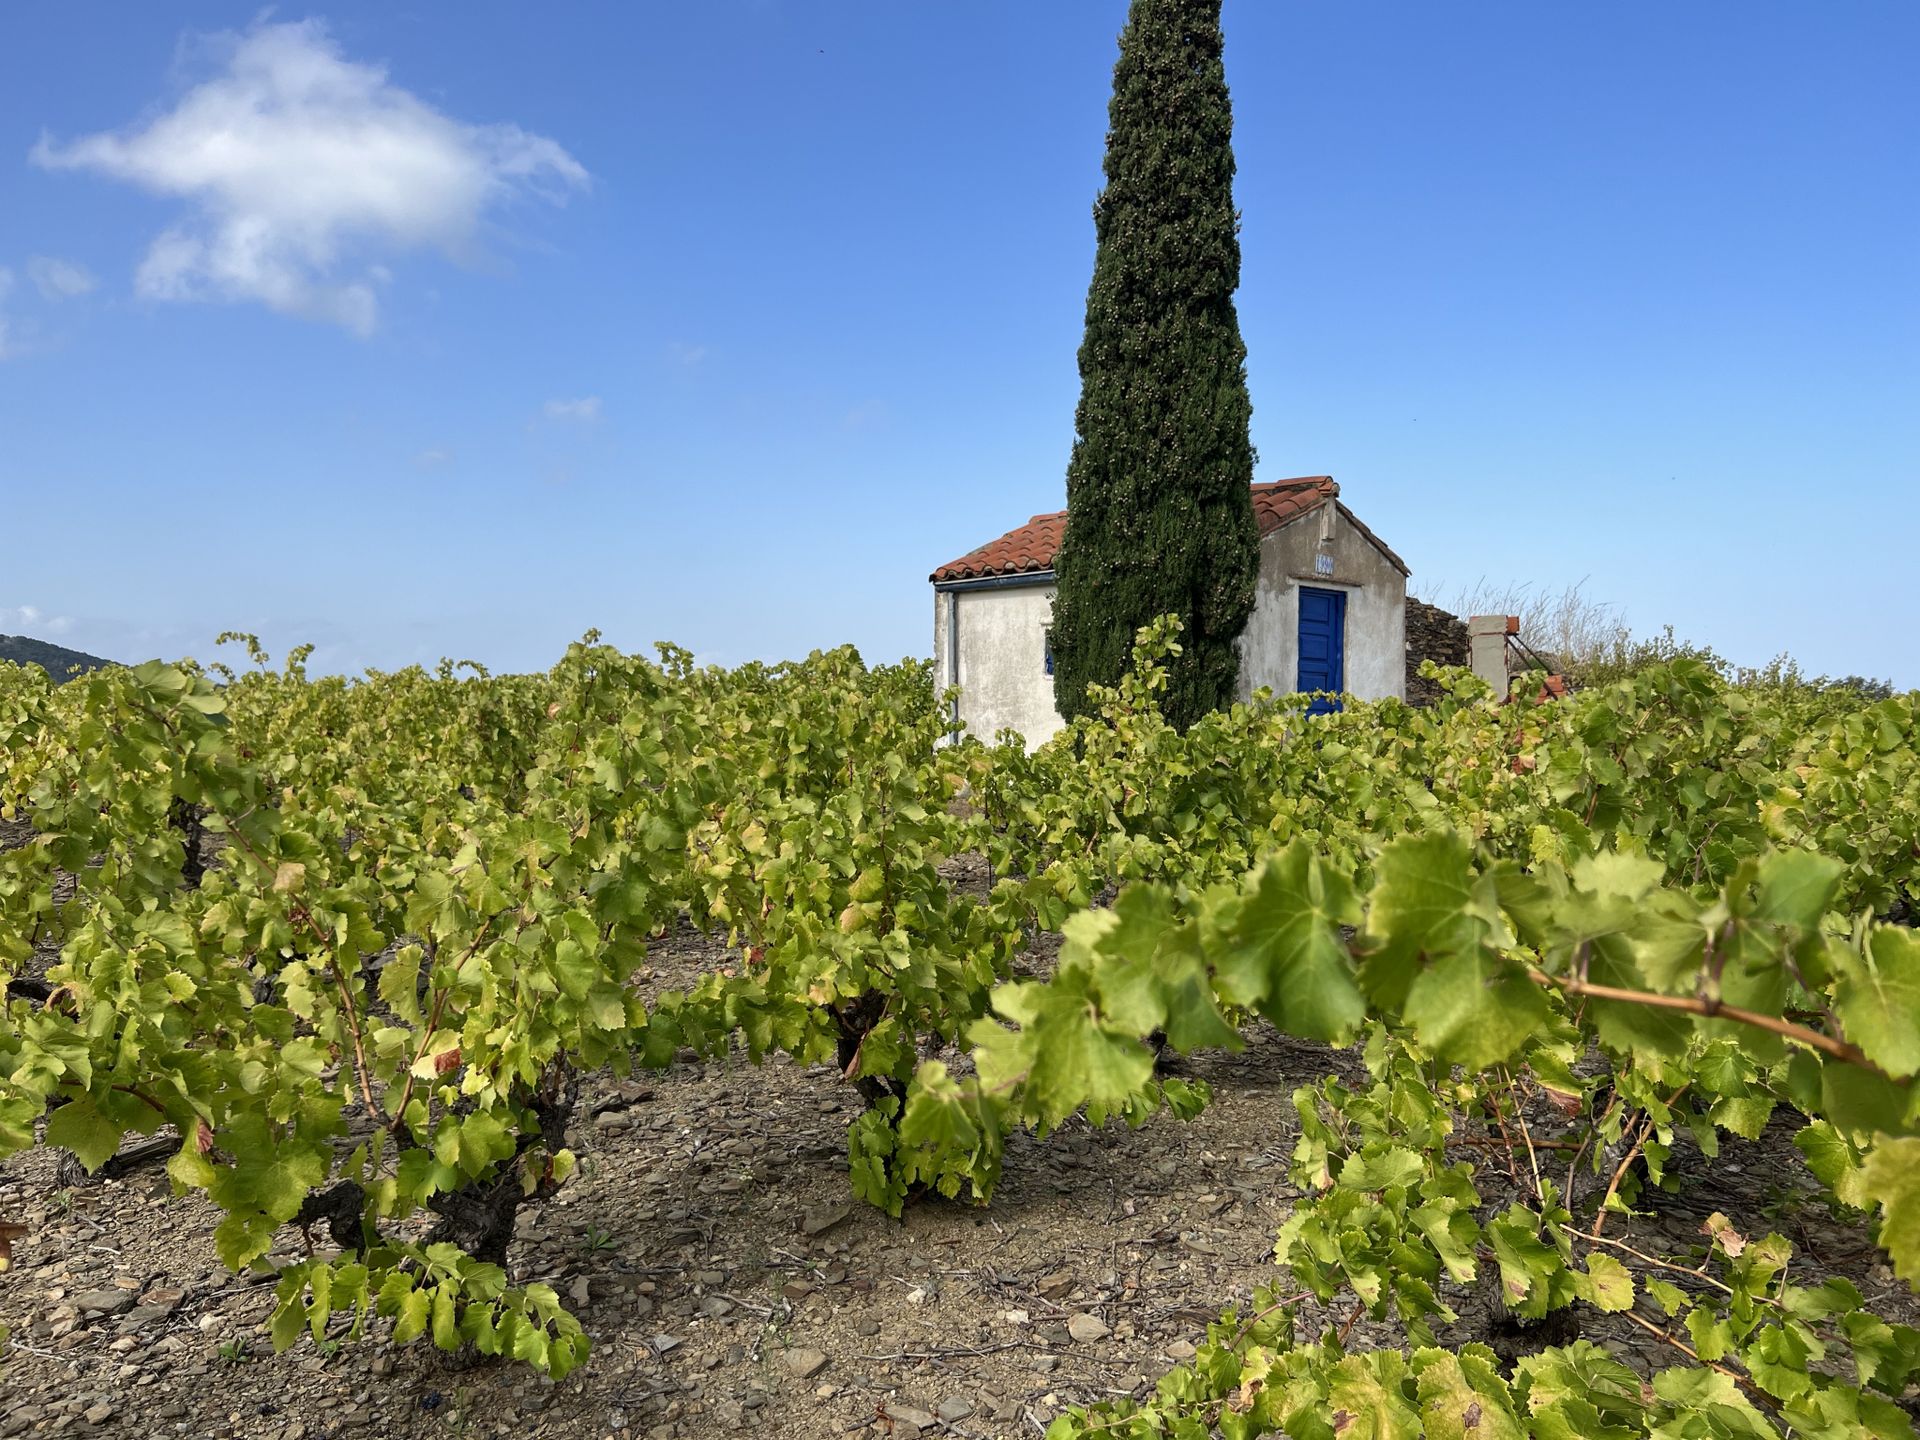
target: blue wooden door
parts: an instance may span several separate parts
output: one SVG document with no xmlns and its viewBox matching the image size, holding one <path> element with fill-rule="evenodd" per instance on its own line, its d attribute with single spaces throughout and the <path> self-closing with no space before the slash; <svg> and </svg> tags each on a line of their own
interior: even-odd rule
<svg viewBox="0 0 1920 1440">
<path fill-rule="evenodd" d="M 1346 592 L 1302 587 L 1299 591 L 1298 665 L 1296 690 L 1303 693 L 1316 691 L 1339 692 L 1344 689 L 1344 629 Z M 1325 713 L 1339 708 L 1339 701 L 1323 697 L 1312 702 L 1308 713 Z"/>
</svg>

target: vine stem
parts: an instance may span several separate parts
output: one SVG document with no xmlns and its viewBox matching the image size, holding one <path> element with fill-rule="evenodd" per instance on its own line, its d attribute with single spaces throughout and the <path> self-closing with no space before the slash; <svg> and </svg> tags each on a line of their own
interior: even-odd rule
<svg viewBox="0 0 1920 1440">
<path fill-rule="evenodd" d="M 1685 1266 L 1650 1254 L 1622 1241 L 1598 1235 L 1589 1234 L 1582 1237 L 1590 1243 L 1602 1245 L 1620 1251 L 1637 1259 L 1646 1264 L 1695 1278 L 1731 1296 L 1736 1293 L 1732 1288 L 1703 1268 Z M 1760 1296 L 1768 1303 L 1775 1303 L 1768 1297 Z"/>
<path fill-rule="evenodd" d="M 1484 1149 L 1501 1149 L 1506 1142 L 1491 1136 L 1465 1134 L 1449 1136 L 1444 1141 L 1445 1146 L 1460 1145 Z M 1533 1142 L 1536 1148 L 1563 1151 L 1577 1151 L 1585 1147 L 1569 1139 L 1535 1138 Z"/>
<path fill-rule="evenodd" d="M 1538 985 L 1558 989 L 1571 996 L 1625 1003 L 1692 1014 L 1703 1018 L 1728 1020 L 1758 1028 L 1825 1053 L 1890 1080 L 1894 1079 L 1850 1042 L 1774 1016 L 1698 997 L 1673 996 L 1597 984 L 1570 976 L 1554 976 L 1538 970 L 1529 970 L 1529 977 Z"/>
<path fill-rule="evenodd" d="M 1365 1302 L 1360 1302 L 1355 1308 L 1346 1321 L 1339 1333 L 1336 1343 L 1343 1347 L 1352 1329 L 1365 1312 Z"/>
<path fill-rule="evenodd" d="M 1773 1400 L 1748 1377 L 1728 1367 L 1715 1362 L 1703 1360 L 1696 1350 L 1667 1330 L 1655 1325 L 1631 1309 L 1618 1313 L 1662 1341 L 1676 1348 L 1696 1362 L 1727 1377 L 1756 1396 L 1770 1409 L 1774 1408 Z"/>
<path fill-rule="evenodd" d="M 378 1115 L 378 1106 L 373 1093 L 370 1071 L 365 1055 L 362 1030 L 350 986 L 338 959 L 337 952 L 329 952 L 328 968 L 339 990 L 344 1018 L 348 1027 L 354 1056 L 355 1070 L 369 1118 Z M 327 939 L 304 905 L 296 905 L 296 909 L 323 942 Z"/>
<path fill-rule="evenodd" d="M 1637 1136 L 1616 1168 L 1596 1212 L 1594 1225 L 1590 1233 L 1590 1238 L 1598 1240 L 1604 1227 L 1608 1206 L 1631 1165 L 1639 1155 L 1657 1123 L 1650 1111 L 1643 1116 Z M 1663 1101 L 1663 1108 L 1670 1110 L 1689 1087 L 1689 1083 L 1682 1083 Z"/>
<path fill-rule="evenodd" d="M 404 1115 L 415 1087 L 414 1067 L 423 1059 L 442 1018 L 446 1000 L 452 989 L 448 986 L 437 991 L 408 1069 L 401 1094 L 388 1127 L 397 1136 L 404 1123 Z M 454 967 L 456 971 L 475 954 L 500 915 L 496 914 L 488 917 Z M 524 919 L 516 934 L 524 933 L 530 921 Z"/>
<path fill-rule="evenodd" d="M 1310 1291 L 1303 1291 L 1274 1302 L 1247 1319 L 1228 1343 L 1227 1348 L 1235 1351 L 1257 1323 L 1278 1310 L 1312 1297 Z"/>
<path fill-rule="evenodd" d="M 1516 1122 L 1520 1129 L 1527 1150 L 1537 1198 L 1545 1208 L 1546 1199 L 1533 1139 L 1524 1116 L 1524 1104 L 1517 1091 L 1514 1079 L 1510 1071 L 1502 1065 L 1501 1073 L 1506 1085 Z"/>
<path fill-rule="evenodd" d="M 339 991 L 343 1015 L 351 1039 L 356 1077 L 369 1118 L 380 1113 L 374 1096 L 370 1071 L 365 1054 L 362 1030 L 352 992 L 338 959 L 337 949 L 303 902 L 289 896 L 289 912 L 298 917 L 328 949 L 327 967 Z M 264 869 L 267 862 L 237 826 L 239 821 L 227 824 L 226 832 L 239 842 L 253 860 Z"/>
<path fill-rule="evenodd" d="M 1517 1167 L 1516 1150 L 1512 1139 L 1507 1129 L 1497 1096 L 1489 1086 L 1486 1092 L 1488 1102 L 1496 1124 L 1500 1132 L 1500 1139 L 1505 1148 L 1507 1164 L 1510 1177 L 1517 1187 L 1520 1179 Z"/>
</svg>

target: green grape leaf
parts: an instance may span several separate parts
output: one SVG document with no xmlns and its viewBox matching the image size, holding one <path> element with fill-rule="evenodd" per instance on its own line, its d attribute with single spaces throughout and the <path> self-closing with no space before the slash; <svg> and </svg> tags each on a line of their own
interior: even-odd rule
<svg viewBox="0 0 1920 1440">
<path fill-rule="evenodd" d="M 1230 1004 L 1258 1010 L 1283 1031 L 1304 1038 L 1342 1043 L 1365 1017 L 1365 1003 L 1356 984 L 1341 925 L 1358 925 L 1361 915 L 1351 884 L 1331 867 L 1318 863 L 1307 844 L 1298 840 L 1268 859 L 1253 873 L 1215 950 L 1215 977 L 1221 997 Z"/>
<path fill-rule="evenodd" d="M 1813 931 L 1830 907 L 1844 867 L 1838 860 L 1799 849 L 1769 852 L 1759 861 L 1755 919 Z"/>
<path fill-rule="evenodd" d="M 1418 1378 L 1417 1391 L 1425 1440 L 1526 1440 L 1527 1429 L 1514 1414 L 1506 1388 L 1493 1376 L 1487 1376 L 1477 1384 L 1470 1379 L 1458 1357 L 1439 1350 L 1420 1350 L 1413 1359 Z"/>
<path fill-rule="evenodd" d="M 1426 1167 L 1418 1153 L 1405 1147 L 1390 1146 L 1372 1153 L 1359 1153 L 1347 1157 L 1340 1168 L 1338 1183 L 1344 1190 L 1373 1191 L 1413 1185 L 1424 1176 Z"/>
<path fill-rule="evenodd" d="M 1578 1340 L 1567 1346 L 1548 1349 L 1519 1359 L 1516 1366 L 1516 1382 L 1523 1388 L 1528 1409 L 1537 1416 L 1552 1407 L 1567 1403 L 1594 1408 L 1609 1425 L 1625 1425 L 1628 1433 L 1637 1436 L 1645 1431 L 1641 1420 L 1645 1412 L 1641 1377 L 1591 1341 Z"/>
<path fill-rule="evenodd" d="M 1880 1136 L 1866 1156 L 1861 1182 L 1864 1193 L 1881 1208 L 1880 1244 L 1892 1259 L 1894 1271 L 1914 1287 L 1920 1290 L 1920 1137 L 1894 1137 Z"/>
<path fill-rule="evenodd" d="M 276 1224 L 292 1219 L 308 1192 L 325 1181 L 332 1156 L 331 1148 L 321 1141 L 277 1136 L 264 1114 L 241 1113 L 219 1134 L 220 1146 L 234 1155 L 233 1164 L 218 1166 L 208 1192 L 215 1202 L 231 1212 L 257 1211 Z"/>
<path fill-rule="evenodd" d="M 1657 861 L 1629 851 L 1605 851 L 1576 860 L 1569 871 L 1573 888 L 1556 915 L 1562 932 L 1570 939 L 1588 939 L 1630 929 L 1641 913 L 1644 902 L 1663 877 L 1665 868 Z"/>
<path fill-rule="evenodd" d="M 1920 939 L 1911 930 L 1897 927 L 1876 927 L 1862 951 L 1843 950 L 1851 963 L 1836 985 L 1835 1009 L 1848 1037 L 1881 1069 L 1897 1079 L 1920 1072 Z"/>
<path fill-rule="evenodd" d="M 100 1112 L 91 1095 L 82 1093 L 50 1113 L 46 1125 L 45 1144 L 71 1149 L 89 1174 L 94 1172 L 117 1152 L 124 1132 L 120 1125 Z"/>
<path fill-rule="evenodd" d="M 1361 983 L 1375 1003 L 1391 1013 L 1402 1011 L 1424 955 L 1458 953 L 1478 945 L 1482 921 L 1474 914 L 1467 841 L 1455 832 L 1441 831 L 1395 840 L 1382 850 L 1376 864 L 1377 878 L 1365 929 L 1375 949 L 1362 966 Z"/>
<path fill-rule="evenodd" d="M 1646 1291 L 1660 1307 L 1662 1313 L 1670 1317 L 1676 1315 L 1690 1303 L 1687 1293 L 1671 1283 L 1656 1277 L 1646 1277 L 1643 1282 Z"/>
<path fill-rule="evenodd" d="M 1731 1375 L 1715 1369 L 1675 1367 L 1660 1371 L 1651 1379 L 1655 1396 L 1678 1410 L 1712 1417 L 1712 1428 L 1701 1433 L 1734 1440 L 1777 1440 L 1777 1432 L 1747 1398 Z"/>
<path fill-rule="evenodd" d="M 1696 1030 L 1691 1019 L 1684 1014 L 1640 1004 L 1594 999 L 1587 1001 L 1588 1012 L 1602 1045 L 1620 1054 L 1631 1054 L 1642 1050 L 1654 1056 L 1677 1057 L 1687 1054 Z M 1592 983 L 1630 990 L 1642 990 L 1642 979 L 1626 939 L 1611 934 L 1591 941 L 1588 978 Z"/>
<path fill-rule="evenodd" d="M 1821 1055 L 1819 1062 L 1821 1111 L 1842 1131 L 1858 1136 L 1879 1132 L 1898 1133 L 1906 1128 L 1906 1118 L 1913 1099 L 1912 1087 L 1842 1060 Z"/>
<path fill-rule="evenodd" d="M 401 1019 L 411 1024 L 419 1024 L 421 1020 L 419 1006 L 418 983 L 423 952 L 419 945 L 407 945 L 399 948 L 393 957 L 381 970 L 378 982 L 378 993 L 382 1001 Z"/>
<path fill-rule="evenodd" d="M 428 1292 L 418 1288 L 408 1288 L 399 1300 L 396 1320 L 392 1334 L 394 1343 L 404 1345 L 420 1337 L 427 1330 L 433 1301 Z"/>
<path fill-rule="evenodd" d="M 994 995 L 995 1008 L 1021 1027 L 1018 1043 L 1008 1057 L 1024 1061 L 1023 1097 L 1041 1123 L 1054 1126 L 1085 1104 L 1115 1111 L 1152 1079 L 1153 1056 L 1137 1037 L 1114 1033 L 1103 1026 L 1085 991 L 1071 984 L 1022 984 L 1003 986 Z"/>
<path fill-rule="evenodd" d="M 1543 991 L 1514 966 L 1477 949 L 1442 956 L 1413 980 L 1406 998 L 1404 1016 L 1416 1028 L 1420 1041 L 1441 1058 L 1475 1071 L 1485 1071 L 1513 1057 L 1550 1016 L 1550 1005 Z"/>
</svg>

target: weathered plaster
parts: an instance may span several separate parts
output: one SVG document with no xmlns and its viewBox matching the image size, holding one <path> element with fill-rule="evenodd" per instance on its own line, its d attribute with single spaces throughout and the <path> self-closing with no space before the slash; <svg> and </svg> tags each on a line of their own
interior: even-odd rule
<svg viewBox="0 0 1920 1440">
<path fill-rule="evenodd" d="M 1297 680 L 1300 585 L 1346 592 L 1345 689 L 1359 699 L 1405 696 L 1405 575 L 1335 507 L 1324 505 L 1263 538 L 1254 612 L 1240 640 L 1241 664 L 1238 697 L 1244 700 L 1263 685 L 1278 693 L 1292 693 Z M 1319 574 L 1315 557 L 1323 552 L 1332 555 L 1331 574 Z"/>
<path fill-rule="evenodd" d="M 958 615 L 960 708 L 967 732 L 990 742 L 1002 728 L 1018 731 L 1031 749 L 1064 726 L 1054 704 L 1053 678 L 1045 670 L 1045 632 L 1051 616 L 1054 587 L 1050 578 L 1036 584 L 935 593 L 935 671 L 937 684 L 943 690 L 954 681 L 948 675 L 950 651 L 947 632 L 950 597 Z"/>
<path fill-rule="evenodd" d="M 1517 627 L 1515 622 L 1508 616 L 1472 616 L 1467 622 L 1472 670 L 1492 687 L 1497 695 L 1504 698 L 1510 693 L 1511 683 L 1508 662 L 1508 637 Z"/>
</svg>

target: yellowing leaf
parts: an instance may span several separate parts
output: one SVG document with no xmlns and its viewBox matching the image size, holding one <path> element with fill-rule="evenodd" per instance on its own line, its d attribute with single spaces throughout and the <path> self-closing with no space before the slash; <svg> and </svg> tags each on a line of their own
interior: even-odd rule
<svg viewBox="0 0 1920 1440">
<path fill-rule="evenodd" d="M 1613 1313 L 1631 1309 L 1634 1301 L 1634 1281 L 1631 1272 L 1617 1259 L 1607 1253 L 1595 1252 L 1588 1256 L 1585 1274 L 1574 1273 L 1574 1292 L 1581 1298 L 1604 1312 Z"/>
</svg>

